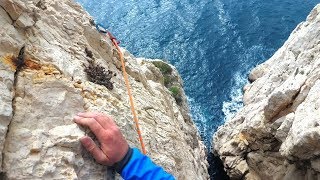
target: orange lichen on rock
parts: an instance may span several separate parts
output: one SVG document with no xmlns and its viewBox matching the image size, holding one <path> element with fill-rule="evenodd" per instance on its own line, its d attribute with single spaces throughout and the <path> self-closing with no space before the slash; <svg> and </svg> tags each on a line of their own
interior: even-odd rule
<svg viewBox="0 0 320 180">
<path fill-rule="evenodd" d="M 7 65 L 11 68 L 12 71 L 16 72 L 21 69 L 22 70 L 31 71 L 29 70 L 36 71 L 35 75 L 33 78 L 33 82 L 36 83 L 40 83 L 46 80 L 47 76 L 53 76 L 60 75 L 61 73 L 54 65 L 48 64 L 41 64 L 32 59 L 28 58 L 23 58 L 23 59 L 15 56 L 11 54 L 9 54 L 0 58 L 0 62 Z"/>
<path fill-rule="evenodd" d="M 8 65 L 11 69 L 12 71 L 16 71 L 17 67 L 16 63 L 15 60 L 16 62 L 16 57 L 12 54 L 8 54 L 10 55 L 6 55 L 1 58 L 2 63 Z"/>
<path fill-rule="evenodd" d="M 32 60 L 28 59 L 26 59 L 25 62 L 25 67 L 29 69 L 36 70 L 40 70 L 41 69 L 41 65 L 38 63 Z"/>
<path fill-rule="evenodd" d="M 10 70 L 16 71 L 18 66 L 22 65 L 20 64 L 19 64 L 17 56 L 16 58 L 13 54 L 9 54 L 4 56 L 1 59 L 2 63 L 6 64 L 7 65 L 12 69 Z M 34 70 L 39 70 L 41 69 L 41 65 L 33 60 L 31 59 L 25 59 L 22 67 Z"/>
<path fill-rule="evenodd" d="M 11 54 L 6 55 L 1 58 L 3 63 L 9 65 L 13 71 L 17 71 L 16 72 L 22 69 L 39 70 L 37 71 L 42 70 L 44 75 L 60 74 L 60 70 L 59 72 L 54 66 L 50 65 L 42 65 L 34 60 L 31 59 L 26 56 L 25 51 L 26 47 L 24 44 L 20 50 L 18 56 L 15 56 Z"/>
<path fill-rule="evenodd" d="M 61 72 L 56 68 L 52 65 L 42 65 L 39 70 L 38 69 L 34 77 L 33 78 L 33 83 L 41 83 L 45 81 L 50 77 L 55 78 L 61 78 L 62 76 L 61 77 Z"/>
</svg>

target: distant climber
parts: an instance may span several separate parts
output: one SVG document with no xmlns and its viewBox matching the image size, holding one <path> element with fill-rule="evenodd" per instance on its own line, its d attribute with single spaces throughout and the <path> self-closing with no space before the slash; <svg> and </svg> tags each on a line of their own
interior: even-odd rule
<svg viewBox="0 0 320 180">
<path fill-rule="evenodd" d="M 163 170 L 160 166 L 158 166 L 152 162 L 150 158 L 142 154 L 138 149 L 129 147 L 127 142 L 118 127 L 112 119 L 113 118 L 101 113 L 87 112 L 85 113 L 80 113 L 75 116 L 74 120 L 77 124 L 88 127 L 95 134 L 100 144 L 100 148 L 90 137 L 86 136 L 82 137 L 80 140 L 82 144 L 92 155 L 99 164 L 110 166 L 113 166 L 117 172 L 121 175 L 123 179 L 128 180 L 137 180 L 141 179 L 146 180 L 170 180 L 175 179 L 172 175 Z"/>
</svg>

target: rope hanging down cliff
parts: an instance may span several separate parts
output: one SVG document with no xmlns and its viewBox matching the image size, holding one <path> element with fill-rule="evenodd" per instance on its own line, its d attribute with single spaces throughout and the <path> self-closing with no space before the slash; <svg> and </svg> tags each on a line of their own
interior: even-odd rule
<svg viewBox="0 0 320 180">
<path fill-rule="evenodd" d="M 123 55 L 119 46 L 120 42 L 108 31 L 101 25 L 97 23 L 96 27 L 99 32 L 103 34 L 108 35 L 110 39 L 113 43 L 116 48 L 119 55 L 122 67 L 123 74 L 125 81 L 126 86 L 129 98 L 131 110 L 133 115 L 133 117 L 135 124 L 141 147 L 143 154 L 146 154 L 145 146 L 143 140 L 140 129 L 136 112 L 134 106 L 133 97 L 132 95 L 130 86 L 127 73 L 125 68 L 125 64 Z"/>
</svg>

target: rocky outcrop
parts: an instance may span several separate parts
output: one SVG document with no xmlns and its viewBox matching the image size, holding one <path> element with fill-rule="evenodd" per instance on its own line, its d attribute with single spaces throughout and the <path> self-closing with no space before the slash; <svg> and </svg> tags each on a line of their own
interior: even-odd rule
<svg viewBox="0 0 320 180">
<path fill-rule="evenodd" d="M 244 87 L 244 107 L 233 119 L 229 121 L 216 132 L 214 136 L 214 151 L 223 160 L 225 168 L 232 179 L 261 179 L 265 180 L 272 179 L 287 179 L 294 180 L 309 179 L 320 179 L 320 125 L 320 93 L 319 95 L 320 86 L 320 5 L 317 5 L 312 11 L 305 22 L 299 24 L 282 47 L 266 62 L 253 69 L 249 77 L 252 83 Z"/>
<path fill-rule="evenodd" d="M 139 146 L 131 115 L 128 98 L 117 53 L 109 38 L 98 33 L 91 18 L 79 5 L 70 0 L 0 0 L 0 152 L 1 172 L 0 179 L 114 179 L 114 172 L 106 167 L 97 164 L 87 152 L 79 145 L 79 139 L 90 131 L 77 126 L 72 120 L 76 113 L 84 111 L 95 111 L 104 112 L 112 116 L 121 129 L 131 146 Z M 150 62 L 143 59 L 137 59 L 123 49 L 135 101 L 137 111 L 148 155 L 156 162 L 179 179 L 208 179 L 204 146 L 200 140 L 195 127 L 189 117 L 185 99 L 179 106 L 169 90 L 163 85 L 163 76 L 158 68 Z M 172 73 L 177 73 L 174 68 Z"/>
</svg>

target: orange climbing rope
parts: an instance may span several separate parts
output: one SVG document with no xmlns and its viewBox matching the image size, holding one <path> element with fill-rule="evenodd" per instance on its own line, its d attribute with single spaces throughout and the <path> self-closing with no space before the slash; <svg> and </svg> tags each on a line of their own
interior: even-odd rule
<svg viewBox="0 0 320 180">
<path fill-rule="evenodd" d="M 123 54 L 119 46 L 119 43 L 115 37 L 109 32 L 105 30 L 105 28 L 102 29 L 102 26 L 98 24 L 96 28 L 100 31 L 98 32 L 106 33 L 108 34 L 110 38 L 117 50 L 119 55 L 122 67 L 123 74 L 125 81 L 126 86 L 129 98 L 131 109 L 137 132 L 141 146 L 141 147 L 143 154 L 146 154 L 145 146 L 143 140 L 136 112 L 134 106 L 133 97 L 132 95 L 130 86 L 127 73 L 125 68 L 125 64 Z"/>
</svg>

